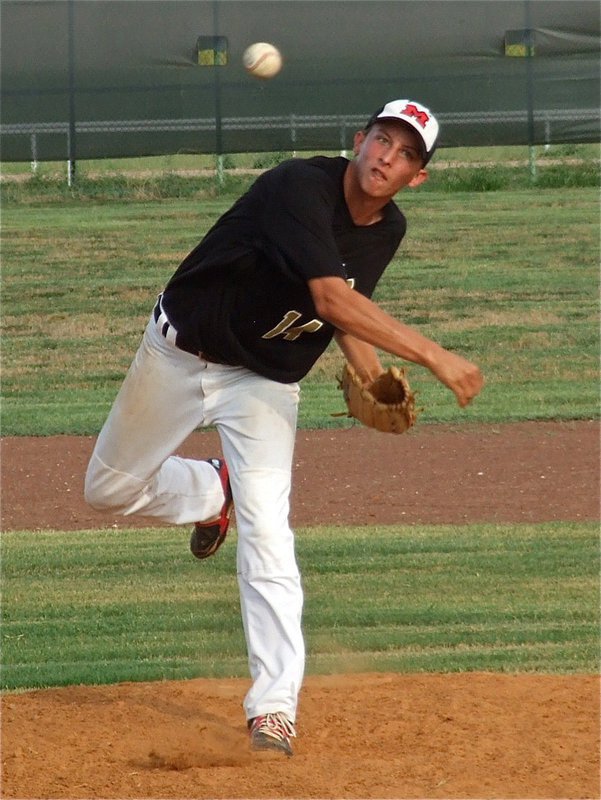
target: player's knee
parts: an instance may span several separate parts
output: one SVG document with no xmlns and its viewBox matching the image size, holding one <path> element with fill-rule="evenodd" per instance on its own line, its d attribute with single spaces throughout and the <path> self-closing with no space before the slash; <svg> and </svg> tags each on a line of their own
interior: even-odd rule
<svg viewBox="0 0 601 800">
<path fill-rule="evenodd" d="M 115 501 L 114 496 L 107 485 L 106 481 L 101 480 L 98 474 L 94 469 L 88 468 L 84 484 L 84 498 L 87 504 L 98 511 L 108 510 L 112 508 Z"/>
<path fill-rule="evenodd" d="M 139 488 L 138 484 L 132 485 L 123 474 L 115 472 L 102 463 L 99 459 L 93 457 L 88 466 L 84 483 L 84 498 L 87 504 L 98 511 L 111 511 L 118 513 L 129 504 Z"/>
<path fill-rule="evenodd" d="M 284 575 L 296 575 L 298 570 L 295 557 L 294 536 L 289 527 L 278 520 L 256 518 L 251 525 L 247 526 L 237 520 L 239 544 L 238 551 L 238 567 L 241 574 Z"/>
</svg>

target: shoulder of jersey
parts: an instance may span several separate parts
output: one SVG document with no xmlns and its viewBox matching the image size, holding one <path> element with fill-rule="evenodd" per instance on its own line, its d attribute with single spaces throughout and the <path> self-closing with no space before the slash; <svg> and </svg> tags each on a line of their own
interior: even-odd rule
<svg viewBox="0 0 601 800">
<path fill-rule="evenodd" d="M 336 182 L 341 178 L 345 165 L 340 158 L 322 156 L 315 156 L 307 159 L 301 158 L 289 159 L 281 163 L 272 170 L 287 179 L 301 180 L 315 180 L 332 181 Z"/>
</svg>

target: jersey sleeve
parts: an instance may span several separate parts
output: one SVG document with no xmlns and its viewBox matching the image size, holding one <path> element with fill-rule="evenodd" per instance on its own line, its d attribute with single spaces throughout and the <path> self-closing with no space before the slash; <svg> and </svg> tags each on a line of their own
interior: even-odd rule
<svg viewBox="0 0 601 800">
<path fill-rule="evenodd" d="M 304 282 L 314 277 L 333 276 L 346 277 L 340 254 L 334 236 L 332 222 L 341 191 L 340 187 L 333 178 L 318 167 L 299 161 L 289 162 L 272 174 L 273 183 L 266 187 L 261 218 L 263 238 L 269 257 L 277 261 L 280 268 Z"/>
</svg>

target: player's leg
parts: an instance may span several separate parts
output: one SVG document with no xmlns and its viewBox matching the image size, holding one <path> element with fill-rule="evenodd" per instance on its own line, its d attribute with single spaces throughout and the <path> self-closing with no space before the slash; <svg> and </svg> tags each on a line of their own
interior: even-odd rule
<svg viewBox="0 0 601 800">
<path fill-rule="evenodd" d="M 305 654 L 301 625 L 303 594 L 294 549 L 294 537 L 289 525 L 289 499 L 299 391 L 297 384 L 288 385 L 272 382 L 245 370 L 232 370 L 230 374 L 231 386 L 220 383 L 220 390 L 205 396 L 206 414 L 218 427 L 226 460 L 229 466 L 236 513 L 238 536 L 238 574 L 243 622 L 247 643 L 252 686 L 245 700 L 245 709 L 248 720 L 270 712 L 283 712 L 291 722 L 295 721 L 298 695 L 303 677 Z"/>
<path fill-rule="evenodd" d="M 202 381 L 207 365 L 199 359 L 176 348 L 161 335 L 152 319 L 98 439 L 88 467 L 85 485 L 86 500 L 95 508 L 122 514 L 139 514 L 156 517 L 171 523 L 187 523 L 211 518 L 219 514 L 224 497 L 218 474 L 210 464 L 203 461 L 172 456 L 173 452 L 204 419 Z"/>
</svg>

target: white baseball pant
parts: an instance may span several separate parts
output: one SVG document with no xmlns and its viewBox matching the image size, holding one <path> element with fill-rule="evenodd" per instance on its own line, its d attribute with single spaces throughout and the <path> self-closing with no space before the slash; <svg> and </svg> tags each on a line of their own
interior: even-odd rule
<svg viewBox="0 0 601 800">
<path fill-rule="evenodd" d="M 216 425 L 230 474 L 238 534 L 237 567 L 243 625 L 245 633 L 252 685 L 243 703 L 247 719 L 269 712 L 283 711 L 294 723 L 305 660 L 301 623 L 303 595 L 294 549 L 294 536 L 288 521 L 291 477 L 299 395 L 299 384 L 279 384 L 243 368 L 210 363 L 179 349 L 164 338 L 152 317 L 137 353 L 97 441 L 86 475 L 85 492 L 87 503 L 100 510 L 156 517 L 169 523 L 186 524 L 218 517 L 224 498 L 218 475 L 210 463 L 171 455 L 198 426 Z"/>
</svg>

